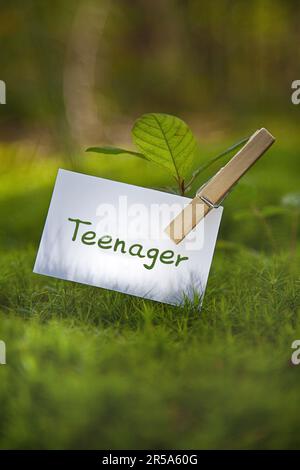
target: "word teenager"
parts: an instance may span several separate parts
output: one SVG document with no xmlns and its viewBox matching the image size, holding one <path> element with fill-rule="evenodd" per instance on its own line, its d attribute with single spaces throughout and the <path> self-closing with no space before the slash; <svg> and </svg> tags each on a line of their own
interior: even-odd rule
<svg viewBox="0 0 300 470">
<path fill-rule="evenodd" d="M 96 232 L 91 230 L 83 232 L 80 237 L 80 227 L 83 226 L 92 225 L 92 222 L 82 220 L 78 219 L 68 218 L 70 222 L 74 223 L 74 229 L 72 239 L 73 242 L 79 239 L 84 245 L 97 245 L 99 249 L 108 250 L 112 250 L 117 253 L 126 254 L 148 260 L 143 265 L 145 269 L 152 270 L 154 267 L 158 259 L 162 264 L 174 264 L 175 267 L 178 267 L 180 263 L 189 259 L 187 256 L 183 256 L 180 254 L 175 255 L 174 250 L 167 250 L 160 252 L 159 248 L 152 248 L 145 250 L 141 244 L 137 243 L 127 246 L 125 241 L 117 238 L 114 241 L 112 236 L 108 235 L 103 235 L 97 238 Z"/>
</svg>

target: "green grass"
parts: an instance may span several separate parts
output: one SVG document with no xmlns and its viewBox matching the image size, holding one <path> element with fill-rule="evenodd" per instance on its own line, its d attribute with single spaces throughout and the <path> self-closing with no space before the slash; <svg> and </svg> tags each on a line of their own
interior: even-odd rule
<svg viewBox="0 0 300 470">
<path fill-rule="evenodd" d="M 30 150 L 5 147 L 0 151 L 3 161 L 0 185 L 1 244 L 0 297 L 0 337 L 7 345 L 7 364 L 0 367 L 0 448 L 7 448 L 275 448 L 300 448 L 300 425 L 298 413 L 300 384 L 300 368 L 291 364 L 291 342 L 300 338 L 299 252 L 294 246 L 293 213 L 262 218 L 255 215 L 255 210 L 271 205 L 279 206 L 282 195 L 298 190 L 297 144 L 286 137 L 244 180 L 226 202 L 221 231 L 201 314 L 191 304 L 181 309 L 104 290 L 32 274 L 32 268 L 58 166 L 68 167 L 59 157 L 50 158 L 32 154 Z M 156 173 L 142 162 L 132 160 L 108 162 L 93 156 L 81 169 L 86 172 L 146 186 L 166 183 L 163 173 Z M 235 215 L 249 208 L 250 216 L 240 221 Z M 224 148 L 229 140 L 214 146 Z"/>
</svg>

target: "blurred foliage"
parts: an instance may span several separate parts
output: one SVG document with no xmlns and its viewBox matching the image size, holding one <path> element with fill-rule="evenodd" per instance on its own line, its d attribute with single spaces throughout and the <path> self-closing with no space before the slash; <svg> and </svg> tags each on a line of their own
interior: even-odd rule
<svg viewBox="0 0 300 470">
<path fill-rule="evenodd" d="M 218 0 L 211 2 L 192 0 L 155 0 L 151 2 L 147 0 L 54 0 L 50 3 L 43 0 L 13 0 L 1 5 L 0 29 L 1 78 L 8 83 L 8 103 L 5 109 L 1 108 L 1 136 L 6 137 L 42 131 L 59 141 L 70 138 L 89 144 L 103 140 L 109 142 L 122 140 L 121 124 L 146 112 L 168 112 L 184 117 L 197 114 L 198 118 L 212 113 L 220 118 L 229 114 L 245 116 L 276 112 L 294 116 L 297 111 L 290 103 L 290 88 L 292 80 L 297 79 L 295 66 L 299 61 L 299 3 L 295 0 L 254 0 L 250 2 L 235 0 Z"/>
</svg>

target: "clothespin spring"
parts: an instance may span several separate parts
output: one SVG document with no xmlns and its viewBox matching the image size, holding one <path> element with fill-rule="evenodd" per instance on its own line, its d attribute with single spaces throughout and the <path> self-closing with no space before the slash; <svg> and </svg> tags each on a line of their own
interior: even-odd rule
<svg viewBox="0 0 300 470">
<path fill-rule="evenodd" d="M 232 188 L 229 189 L 218 203 L 213 203 L 209 198 L 204 195 L 202 195 L 200 194 L 203 189 L 205 188 L 208 183 L 214 177 L 211 177 L 198 189 L 195 196 L 199 198 L 203 202 L 210 208 L 212 209 L 216 209 L 220 207 L 223 202 L 230 193 L 232 189 Z M 222 167 L 219 171 L 220 171 L 224 168 Z"/>
</svg>

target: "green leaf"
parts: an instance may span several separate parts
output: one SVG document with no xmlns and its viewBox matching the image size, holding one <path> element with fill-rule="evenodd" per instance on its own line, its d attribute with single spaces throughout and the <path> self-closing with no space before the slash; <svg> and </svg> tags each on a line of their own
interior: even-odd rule
<svg viewBox="0 0 300 470">
<path fill-rule="evenodd" d="M 236 210 L 233 216 L 234 220 L 241 221 L 250 219 L 254 217 L 261 217 L 266 218 L 284 215 L 288 213 L 287 209 L 280 206 L 273 206 L 269 205 L 271 206 L 266 206 L 256 211 L 250 208 L 242 210 Z"/>
<path fill-rule="evenodd" d="M 103 146 L 105 147 L 91 147 L 87 149 L 86 148 L 86 152 L 93 152 L 108 155 L 120 155 L 124 154 L 131 155 L 144 159 L 148 160 L 146 156 L 140 153 L 115 147 Z"/>
<path fill-rule="evenodd" d="M 260 211 L 262 216 L 265 217 L 273 217 L 282 215 L 286 215 L 288 212 L 287 208 L 278 206 L 264 206 Z"/>
<path fill-rule="evenodd" d="M 246 209 L 238 210 L 235 211 L 233 215 L 233 219 L 237 221 L 242 221 L 246 220 L 253 219 L 254 215 L 253 211 L 249 208 Z"/>
<path fill-rule="evenodd" d="M 198 146 L 196 141 L 189 127 L 180 119 L 174 116 L 164 114 L 150 113 L 144 115 L 136 121 L 132 131 L 133 141 L 141 152 L 150 160 L 162 166 L 166 169 L 180 182 L 190 173 Z"/>
</svg>

